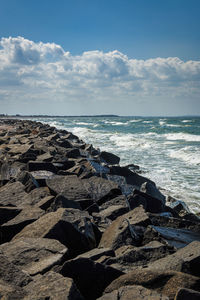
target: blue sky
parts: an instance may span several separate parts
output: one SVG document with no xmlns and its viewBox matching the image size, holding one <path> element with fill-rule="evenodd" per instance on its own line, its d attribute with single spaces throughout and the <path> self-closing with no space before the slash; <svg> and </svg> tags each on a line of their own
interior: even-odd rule
<svg viewBox="0 0 200 300">
<path fill-rule="evenodd" d="M 200 0 L 106 0 L 60 0 L 54 1 L 0 0 L 0 101 L 3 113 L 39 113 L 60 114 L 65 110 L 66 114 L 105 113 L 131 114 L 138 114 L 147 115 L 200 114 L 199 86 L 200 72 L 200 20 L 199 16 Z"/>
</svg>

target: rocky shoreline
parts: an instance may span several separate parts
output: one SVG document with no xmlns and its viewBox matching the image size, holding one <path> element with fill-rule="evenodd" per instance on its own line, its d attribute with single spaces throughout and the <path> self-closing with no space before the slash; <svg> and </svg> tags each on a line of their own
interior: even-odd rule
<svg viewBox="0 0 200 300">
<path fill-rule="evenodd" d="M 200 218 L 188 211 L 183 202 L 178 202 L 173 199 L 167 199 L 158 189 L 155 183 L 138 173 L 138 166 L 121 167 L 119 157 L 111 153 L 103 152 L 84 142 L 71 133 L 38 122 L 15 119 L 0 119 L 0 126 L 0 241 L 0 299 L 30 299 L 34 300 L 49 299 L 91 300 L 160 299 L 200 299 Z"/>
</svg>

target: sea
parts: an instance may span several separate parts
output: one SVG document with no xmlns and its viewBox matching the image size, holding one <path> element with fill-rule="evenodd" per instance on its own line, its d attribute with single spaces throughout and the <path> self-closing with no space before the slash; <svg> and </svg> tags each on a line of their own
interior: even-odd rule
<svg viewBox="0 0 200 300">
<path fill-rule="evenodd" d="M 139 165 L 140 169 L 142 175 L 154 181 L 164 194 L 174 197 L 175 199 L 184 201 L 192 212 L 196 213 L 200 213 L 200 117 L 130 117 L 108 116 L 91 116 L 87 117 L 43 117 L 33 118 L 37 121 L 49 124 L 59 129 L 64 129 L 73 133 L 87 143 L 93 144 L 94 147 L 102 150 L 111 152 L 117 155 L 121 158 L 120 163 L 121 166 L 132 164 Z"/>
</svg>

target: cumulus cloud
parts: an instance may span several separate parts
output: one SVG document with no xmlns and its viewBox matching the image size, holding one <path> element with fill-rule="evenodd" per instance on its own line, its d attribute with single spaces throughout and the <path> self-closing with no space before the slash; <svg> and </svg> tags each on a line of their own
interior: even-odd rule
<svg viewBox="0 0 200 300">
<path fill-rule="evenodd" d="M 0 83 L 2 99 L 15 97 L 17 94 L 19 100 L 29 98 L 46 99 L 66 101 L 66 99 L 75 100 L 76 98 L 93 99 L 107 98 L 111 100 L 129 97 L 158 96 L 163 95 L 171 97 L 180 96 L 191 96 L 199 95 L 200 89 L 199 81 L 200 77 L 200 61 L 183 61 L 176 57 L 147 59 L 147 60 L 130 59 L 124 54 L 116 50 L 105 53 L 101 51 L 91 51 L 85 52 L 78 56 L 72 55 L 68 52 L 64 51 L 62 47 L 53 43 L 34 42 L 21 37 L 9 38 L 0 39 Z"/>
</svg>

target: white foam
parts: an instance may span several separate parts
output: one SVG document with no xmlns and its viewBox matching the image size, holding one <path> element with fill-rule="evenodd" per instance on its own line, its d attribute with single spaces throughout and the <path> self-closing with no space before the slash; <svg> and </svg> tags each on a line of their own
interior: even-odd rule
<svg viewBox="0 0 200 300">
<path fill-rule="evenodd" d="M 143 121 L 143 123 L 147 123 L 148 125 L 148 123 L 152 123 L 152 121 Z"/>
<path fill-rule="evenodd" d="M 196 149 L 195 153 L 192 148 L 193 147 L 185 147 L 179 150 L 170 150 L 169 155 L 172 158 L 181 160 L 187 163 L 187 164 L 194 165 L 199 165 L 200 163 L 200 156 Z"/>
<path fill-rule="evenodd" d="M 86 125 L 91 125 L 91 123 L 83 122 L 75 122 L 76 125 L 85 125 L 88 126 Z"/>
<path fill-rule="evenodd" d="M 182 120 L 183 123 L 187 123 L 192 121 L 191 120 Z"/>
<path fill-rule="evenodd" d="M 200 135 L 195 135 L 184 133 L 173 133 L 171 134 L 167 134 L 163 135 L 165 136 L 167 140 L 183 140 L 191 142 L 200 142 Z"/>
<path fill-rule="evenodd" d="M 129 120 L 130 123 L 134 123 L 142 121 L 142 119 L 136 119 L 132 120 Z"/>
</svg>

